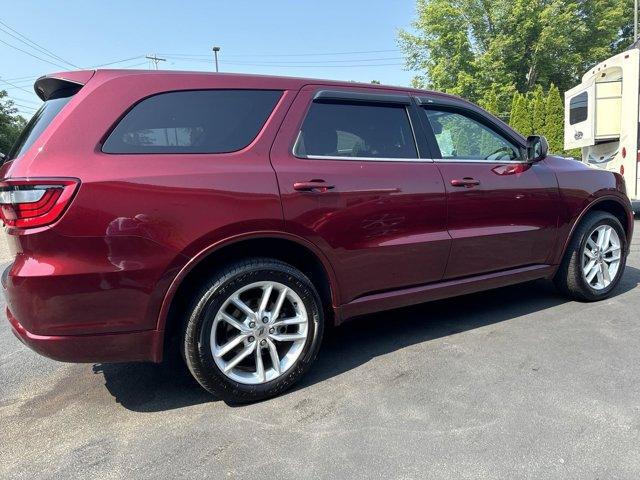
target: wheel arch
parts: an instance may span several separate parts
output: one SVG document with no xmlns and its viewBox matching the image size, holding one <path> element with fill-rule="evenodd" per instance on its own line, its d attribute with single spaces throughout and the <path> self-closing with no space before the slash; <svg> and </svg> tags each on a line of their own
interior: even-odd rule
<svg viewBox="0 0 640 480">
<path fill-rule="evenodd" d="M 334 323 L 338 322 L 339 291 L 336 278 L 332 267 L 325 255 L 314 245 L 303 238 L 279 232 L 257 232 L 234 237 L 214 244 L 201 251 L 186 264 L 174 279 L 164 297 L 158 318 L 157 330 L 163 333 L 165 341 L 159 343 L 159 348 L 166 349 L 168 341 L 175 337 L 180 325 L 179 311 L 187 304 L 190 298 L 189 293 L 191 287 L 210 275 L 213 269 L 238 259 L 250 257 L 266 257 L 278 259 L 290 264 L 304 272 L 314 284 L 322 300 L 325 312 Z"/>
<path fill-rule="evenodd" d="M 627 240 L 627 248 L 629 248 L 630 241 L 633 231 L 633 214 L 625 203 L 618 196 L 607 195 L 598 198 L 589 203 L 581 212 L 573 223 L 570 231 L 564 242 L 559 262 L 563 258 L 577 228 L 585 216 L 592 211 L 603 211 L 611 214 L 619 220 L 624 229 Z"/>
</svg>

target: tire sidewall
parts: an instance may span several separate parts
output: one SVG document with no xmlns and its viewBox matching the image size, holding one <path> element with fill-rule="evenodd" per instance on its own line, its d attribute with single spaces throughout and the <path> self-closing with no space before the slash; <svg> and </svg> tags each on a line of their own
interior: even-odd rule
<svg viewBox="0 0 640 480">
<path fill-rule="evenodd" d="M 617 286 L 620 281 L 624 271 L 626 264 L 627 241 L 625 232 L 621 224 L 615 217 L 607 215 L 595 218 L 587 224 L 582 236 L 574 252 L 575 260 L 577 281 L 586 296 L 591 300 L 595 300 L 607 297 Z M 596 228 L 603 225 L 607 225 L 613 227 L 618 235 L 621 243 L 620 262 L 619 269 L 610 285 L 603 289 L 599 290 L 594 289 L 585 279 L 582 270 L 582 255 L 586 244 L 590 236 Z"/>
<path fill-rule="evenodd" d="M 277 395 L 288 388 L 304 374 L 316 357 L 321 343 L 323 330 L 323 316 L 319 296 L 310 281 L 300 272 L 284 264 L 269 261 L 253 268 L 245 268 L 236 273 L 226 277 L 206 290 L 199 300 L 192 313 L 190 321 L 196 322 L 192 337 L 184 340 L 197 342 L 197 365 L 193 365 L 198 372 L 195 376 L 204 387 L 231 402 L 244 402 L 254 401 Z M 228 297 L 244 286 L 261 281 L 273 281 L 281 283 L 295 291 L 303 302 L 309 321 L 307 339 L 300 355 L 293 366 L 284 374 L 277 378 L 262 384 L 254 385 L 237 382 L 225 375 L 216 364 L 211 349 L 211 330 L 215 316 Z"/>
</svg>

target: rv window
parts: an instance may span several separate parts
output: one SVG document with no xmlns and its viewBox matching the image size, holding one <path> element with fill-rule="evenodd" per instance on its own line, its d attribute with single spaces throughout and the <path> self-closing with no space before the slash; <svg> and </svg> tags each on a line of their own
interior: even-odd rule
<svg viewBox="0 0 640 480">
<path fill-rule="evenodd" d="M 585 121 L 588 117 L 588 96 L 587 92 L 582 92 L 570 100 L 570 111 L 569 120 L 571 125 Z"/>
</svg>

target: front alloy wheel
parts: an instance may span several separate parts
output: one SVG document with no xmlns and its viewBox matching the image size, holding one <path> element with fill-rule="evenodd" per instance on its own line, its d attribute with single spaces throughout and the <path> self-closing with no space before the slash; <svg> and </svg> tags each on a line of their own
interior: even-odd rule
<svg viewBox="0 0 640 480">
<path fill-rule="evenodd" d="M 607 288 L 616 277 L 620 266 L 621 256 L 621 248 L 620 239 L 617 233 L 613 227 L 609 225 L 600 225 L 595 228 L 587 237 L 583 250 L 583 254 L 582 269 L 585 281 L 594 289 L 599 291 Z"/>
<path fill-rule="evenodd" d="M 554 282 L 561 291 L 574 299 L 582 301 L 597 301 L 608 297 L 619 282 L 624 271 L 628 249 L 625 231 L 618 218 L 608 212 L 600 211 L 592 211 L 587 213 L 575 230 L 560 266 L 554 278 Z"/>
</svg>

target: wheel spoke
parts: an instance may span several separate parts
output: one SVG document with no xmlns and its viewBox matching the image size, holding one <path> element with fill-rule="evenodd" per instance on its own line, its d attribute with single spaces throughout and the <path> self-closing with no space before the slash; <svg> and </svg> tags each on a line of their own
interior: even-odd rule
<svg viewBox="0 0 640 480">
<path fill-rule="evenodd" d="M 587 241 L 587 246 L 588 246 L 593 250 L 597 248 L 599 246 L 593 240 L 591 237 L 590 235 Z"/>
<path fill-rule="evenodd" d="M 299 316 L 294 317 L 280 320 L 275 322 L 273 325 L 275 327 L 291 325 L 296 325 L 305 323 L 306 321 L 303 317 Z"/>
<path fill-rule="evenodd" d="M 263 362 L 262 357 L 262 349 L 259 347 L 255 348 L 256 374 L 260 382 L 264 382 L 266 378 L 265 377 L 265 371 Z"/>
<path fill-rule="evenodd" d="M 602 286 L 603 284 L 604 286 L 604 277 L 603 270 L 602 266 L 600 266 L 596 268 L 597 283 Z"/>
<path fill-rule="evenodd" d="M 306 335 L 303 333 L 284 333 L 282 334 L 272 334 L 271 333 L 270 338 L 276 341 L 283 342 L 293 341 L 305 339 Z"/>
<path fill-rule="evenodd" d="M 608 263 L 612 263 L 612 262 L 620 260 L 620 256 L 619 254 L 606 258 L 604 258 L 604 261 Z"/>
<path fill-rule="evenodd" d="M 285 301 L 288 289 L 287 287 L 284 287 L 279 293 L 276 303 L 272 312 L 271 313 L 271 317 L 272 321 L 277 319 L 280 313 L 280 311 L 284 302 Z"/>
<path fill-rule="evenodd" d="M 246 326 L 242 323 L 224 312 L 220 312 L 220 318 L 235 328 L 241 331 L 241 332 L 245 332 L 246 330 Z"/>
<path fill-rule="evenodd" d="M 609 270 L 608 266 L 603 263 L 602 265 L 601 263 L 601 268 L 604 280 L 606 283 L 607 284 L 611 282 L 611 279 Z"/>
<path fill-rule="evenodd" d="M 263 290 L 263 294 L 260 303 L 258 311 L 260 315 L 264 313 L 268 304 L 273 288 L 273 284 L 268 284 Z"/>
<path fill-rule="evenodd" d="M 606 254 L 618 252 L 620 251 L 620 247 L 612 244 L 612 245 L 603 252 L 603 255 L 608 255 Z"/>
<path fill-rule="evenodd" d="M 256 347 L 256 342 L 253 342 L 246 347 L 240 352 L 224 367 L 224 371 L 227 372 L 234 368 L 234 367 L 253 352 Z"/>
<path fill-rule="evenodd" d="M 239 309 L 249 317 L 253 317 L 256 313 L 242 301 L 238 296 L 234 296 L 231 300 L 232 303 Z"/>
<path fill-rule="evenodd" d="M 280 360 L 276 346 L 271 339 L 267 339 L 267 343 L 268 343 L 271 360 L 273 367 L 278 375 L 280 375 L 281 371 L 280 364 Z"/>
<path fill-rule="evenodd" d="M 589 270 L 587 272 L 585 268 L 586 276 L 586 281 L 590 283 L 599 271 L 598 265 L 594 262 L 593 263 L 593 264 Z"/>
<path fill-rule="evenodd" d="M 586 248 L 584 249 L 584 253 L 588 258 L 593 259 L 596 257 L 592 252 L 592 251 Z"/>
<path fill-rule="evenodd" d="M 244 334 L 240 334 L 235 337 L 224 345 L 216 349 L 214 355 L 218 357 L 222 357 L 242 342 L 248 335 Z"/>
<path fill-rule="evenodd" d="M 590 273 L 596 264 L 597 263 L 596 260 L 590 260 L 583 268 L 583 272 L 587 275 Z"/>
<path fill-rule="evenodd" d="M 605 227 L 603 234 L 603 237 L 601 245 L 602 250 L 606 249 L 609 245 L 611 236 L 611 231 L 613 230 L 609 227 Z"/>
</svg>

